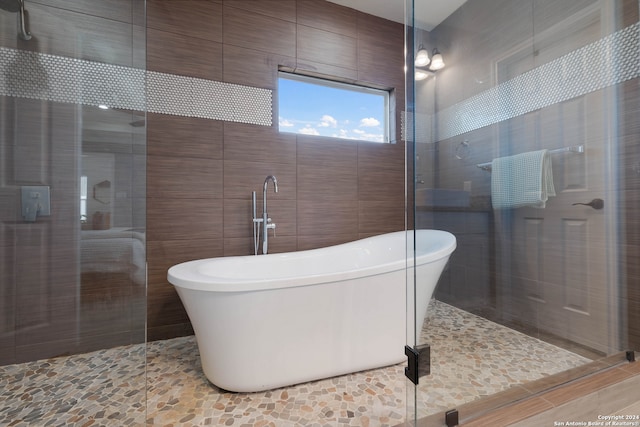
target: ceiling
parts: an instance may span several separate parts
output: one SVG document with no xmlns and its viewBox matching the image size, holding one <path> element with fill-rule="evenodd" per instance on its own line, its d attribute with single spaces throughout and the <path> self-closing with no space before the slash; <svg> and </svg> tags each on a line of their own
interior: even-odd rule
<svg viewBox="0 0 640 427">
<path fill-rule="evenodd" d="M 414 18 L 416 27 L 430 31 L 461 6 L 467 0 L 415 0 L 414 5 Z M 328 0 L 328 1 L 373 15 L 404 24 L 405 14 L 405 0 Z"/>
</svg>

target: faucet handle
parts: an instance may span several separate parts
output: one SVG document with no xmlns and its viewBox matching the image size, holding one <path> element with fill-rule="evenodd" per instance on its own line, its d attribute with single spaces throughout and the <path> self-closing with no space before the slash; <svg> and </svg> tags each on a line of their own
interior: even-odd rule
<svg viewBox="0 0 640 427">
<path fill-rule="evenodd" d="M 276 235 L 275 231 L 276 229 L 276 224 L 270 221 L 272 220 L 269 217 L 268 222 L 266 228 L 267 226 L 267 232 L 269 229 L 273 230 L 273 237 L 277 236 Z"/>
</svg>

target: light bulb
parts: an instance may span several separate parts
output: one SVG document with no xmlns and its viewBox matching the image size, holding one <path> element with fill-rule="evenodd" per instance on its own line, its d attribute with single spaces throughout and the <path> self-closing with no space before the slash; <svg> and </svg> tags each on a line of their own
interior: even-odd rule
<svg viewBox="0 0 640 427">
<path fill-rule="evenodd" d="M 420 48 L 417 53 L 415 59 L 415 65 L 419 67 L 428 65 L 430 61 L 428 53 L 426 49 L 422 48 Z"/>
<path fill-rule="evenodd" d="M 436 70 L 442 69 L 445 65 L 444 61 L 442 56 L 437 49 L 434 49 L 432 58 L 431 63 L 429 67 L 430 69 L 435 71 Z"/>
</svg>

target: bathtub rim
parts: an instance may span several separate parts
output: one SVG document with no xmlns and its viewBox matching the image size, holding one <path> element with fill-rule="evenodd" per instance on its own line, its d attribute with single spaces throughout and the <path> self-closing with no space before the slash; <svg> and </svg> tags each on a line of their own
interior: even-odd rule
<svg viewBox="0 0 640 427">
<path fill-rule="evenodd" d="M 167 274 L 167 279 L 173 286 L 185 289 L 208 292 L 242 292 L 268 290 L 295 287 L 319 285 L 364 277 L 370 277 L 384 274 L 413 267 L 413 257 L 397 259 L 387 263 L 366 266 L 345 271 L 328 272 L 320 274 L 310 274 L 303 276 L 292 276 L 255 279 L 249 279 L 214 276 L 197 272 L 197 265 L 213 262 L 232 262 L 242 259 L 252 258 L 257 255 L 244 255 L 240 256 L 207 258 L 188 261 L 169 267 Z M 436 234 L 441 241 L 433 251 L 422 253 L 417 256 L 417 266 L 431 263 L 450 256 L 455 251 L 457 244 L 455 236 L 451 233 L 443 230 L 429 229 L 414 230 L 423 235 L 417 239 L 426 238 L 428 234 Z M 301 251 L 261 255 L 260 257 L 277 259 L 311 255 L 339 247 L 364 243 L 385 235 L 410 234 L 413 230 L 386 233 L 336 245 Z M 405 249 L 407 244 L 405 239 Z"/>
</svg>

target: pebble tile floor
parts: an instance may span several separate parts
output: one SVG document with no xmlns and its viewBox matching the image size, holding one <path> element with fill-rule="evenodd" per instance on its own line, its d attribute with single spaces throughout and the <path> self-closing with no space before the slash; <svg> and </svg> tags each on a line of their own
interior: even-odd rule
<svg viewBox="0 0 640 427">
<path fill-rule="evenodd" d="M 397 425 L 405 420 L 407 395 L 412 400 L 413 393 L 404 376 L 404 364 L 396 365 L 259 393 L 231 393 L 223 391 L 210 384 L 202 373 L 195 339 L 191 336 L 149 343 L 145 344 L 121 347 L 84 354 L 0 367 L 0 426 L 188 426 L 217 425 L 247 427 L 344 426 L 376 427 Z M 421 339 L 431 344 L 431 376 L 421 378 L 417 393 L 419 417 L 438 412 L 501 391 L 513 386 L 584 364 L 588 359 L 434 300 L 431 304 Z M 145 356 L 147 365 L 145 378 Z"/>
</svg>

